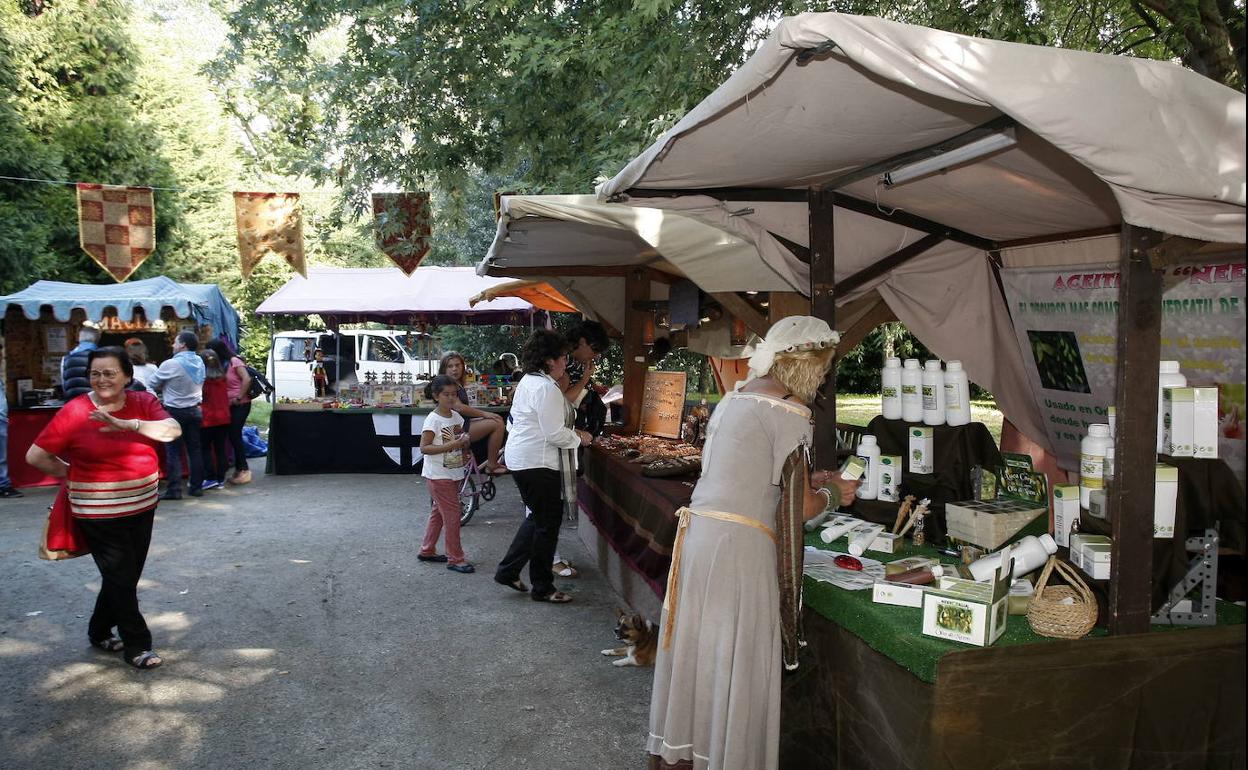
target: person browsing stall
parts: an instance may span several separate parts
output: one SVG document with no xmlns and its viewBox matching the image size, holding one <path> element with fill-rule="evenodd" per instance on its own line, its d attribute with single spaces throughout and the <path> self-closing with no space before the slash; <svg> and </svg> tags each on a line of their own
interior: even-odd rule
<svg viewBox="0 0 1248 770">
<path fill-rule="evenodd" d="M 420 449 L 424 458 L 422 470 L 432 500 L 431 511 L 418 559 L 427 562 L 448 562 L 447 570 L 468 574 L 476 571 L 465 558 L 460 539 L 461 505 L 458 491 L 467 471 L 467 455 L 471 440 L 461 417 L 453 411 L 458 401 L 458 382 L 446 375 L 437 375 L 426 388 L 426 397 L 436 401 L 437 407 L 426 418 L 422 427 Z M 446 554 L 438 554 L 436 548 L 441 530 L 445 530 Z"/>
<path fill-rule="evenodd" d="M 148 350 L 146 344 L 140 339 L 136 337 L 127 339 L 124 343 L 124 347 L 132 363 L 134 371 L 134 381 L 142 384 L 146 389 L 150 390 L 149 381 L 159 368 L 148 361 Z"/>
<path fill-rule="evenodd" d="M 173 344 L 174 357 L 163 362 L 150 380 L 152 390 L 160 394 L 164 408 L 181 426 L 181 435 L 166 446 L 166 466 L 168 485 L 163 500 L 182 500 L 182 452 L 185 447 L 189 467 L 188 476 L 189 494 L 193 497 L 202 497 L 203 469 L 200 434 L 202 422 L 202 387 L 206 374 L 205 366 L 196 352 L 199 346 L 198 338 L 193 332 L 185 331 L 177 335 Z"/>
<path fill-rule="evenodd" d="M 680 509 L 665 598 L 652 694 L 647 752 L 650 769 L 693 767 L 721 770 L 774 770 L 778 767 L 781 671 L 796 666 L 800 641 L 803 523 L 831 505 L 851 502 L 858 484 L 831 472 L 811 470 L 812 413 L 809 407 L 831 366 L 838 336 L 822 319 L 796 315 L 779 320 L 749 352 L 750 380 L 721 400 L 710 421 L 702 458 L 703 470 L 687 507 Z"/>
<path fill-rule="evenodd" d="M 146 561 L 158 499 L 159 465 L 155 445 L 172 441 L 181 434 L 179 423 L 170 417 L 152 393 L 126 390 L 134 374 L 130 358 L 121 347 L 104 347 L 88 352 L 88 373 L 92 391 L 69 401 L 43 430 L 27 452 L 26 462 L 47 475 L 66 480 L 70 510 L 87 542 L 101 577 L 101 587 L 87 628 L 90 644 L 104 652 L 122 652 L 125 661 L 139 669 L 155 668 L 163 662 L 153 650 L 152 636 L 138 606 L 137 587 Z"/>
<path fill-rule="evenodd" d="M 499 456 L 506 434 L 506 427 L 501 415 L 478 409 L 469 405 L 469 399 L 464 385 L 467 373 L 466 362 L 462 355 L 454 351 L 450 351 L 442 356 L 439 367 L 439 374 L 450 376 L 457 383 L 458 402 L 453 410 L 465 419 L 472 444 L 484 439 L 487 443 L 487 453 L 484 465 L 486 472 L 492 475 L 504 475 L 510 470 L 500 462 Z"/>
<path fill-rule="evenodd" d="M 91 391 L 91 385 L 87 377 L 89 353 L 98 347 L 101 332 L 96 328 L 84 325 L 77 333 L 78 344 L 62 358 L 60 370 L 63 395 L 66 401 Z"/>
<path fill-rule="evenodd" d="M 230 420 L 228 428 L 228 440 L 234 456 L 234 464 L 233 475 L 228 477 L 229 482 L 235 484 L 246 484 L 252 482 L 252 476 L 247 460 L 246 448 L 242 434 L 252 407 L 250 394 L 252 378 L 245 362 L 231 351 L 223 339 L 215 339 L 206 343 L 206 347 L 214 351 L 226 369 L 226 381 Z"/>
<path fill-rule="evenodd" d="M 554 331 L 536 330 L 522 348 L 521 361 L 526 374 L 517 385 L 511 409 L 512 425 L 506 444 L 507 462 L 528 512 L 495 574 L 495 581 L 516 591 L 529 592 L 534 601 L 564 603 L 572 601 L 572 596 L 555 589 L 551 569 L 565 506 L 570 509 L 576 506 L 576 448 L 590 444 L 592 436 L 574 428 L 574 410 L 555 381 L 564 374 L 567 363 L 567 342 Z M 527 563 L 532 584 L 531 589 L 520 580 L 520 574 Z"/>
<path fill-rule="evenodd" d="M 227 446 L 230 418 L 225 369 L 214 350 L 206 348 L 198 353 L 204 362 L 206 375 L 202 387 L 202 397 L 201 452 L 204 464 L 202 489 L 206 490 L 224 488 L 228 467 Z"/>
</svg>

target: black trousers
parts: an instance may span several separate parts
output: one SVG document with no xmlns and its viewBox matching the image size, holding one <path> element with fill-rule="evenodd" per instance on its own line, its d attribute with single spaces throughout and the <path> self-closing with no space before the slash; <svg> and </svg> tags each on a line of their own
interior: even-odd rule
<svg viewBox="0 0 1248 770">
<path fill-rule="evenodd" d="M 183 408 L 174 408 L 166 407 L 166 411 L 177 421 L 183 431 L 180 437 L 166 444 L 166 469 L 169 490 L 181 490 L 182 480 L 182 449 L 186 449 L 188 468 L 188 483 L 191 490 L 201 489 L 203 481 L 203 465 L 200 434 L 202 422 L 202 413 L 199 407 Z"/>
<path fill-rule="evenodd" d="M 519 579 L 524 566 L 528 562 L 532 596 L 543 598 L 555 592 L 552 566 L 563 516 L 560 475 L 558 471 L 543 468 L 511 471 L 524 503 L 532 513 L 523 521 L 506 554 L 496 569 L 496 578 L 506 583 Z"/>
<path fill-rule="evenodd" d="M 231 404 L 230 409 L 230 420 L 228 437 L 232 450 L 235 470 L 244 471 L 249 469 L 247 460 L 246 447 L 242 438 L 243 429 L 251 410 L 251 401 L 243 404 Z"/>
<path fill-rule="evenodd" d="M 204 464 L 203 477 L 224 483 L 228 471 L 227 440 L 230 426 L 226 424 L 201 428 L 201 448 Z"/>
<path fill-rule="evenodd" d="M 152 648 L 152 636 L 139 609 L 137 586 L 143 570 L 151 538 L 155 508 L 139 514 L 115 519 L 76 519 L 87 541 L 103 582 L 88 627 L 88 638 L 93 642 L 109 638 L 115 626 L 123 642 L 126 658 L 130 659 Z"/>
</svg>

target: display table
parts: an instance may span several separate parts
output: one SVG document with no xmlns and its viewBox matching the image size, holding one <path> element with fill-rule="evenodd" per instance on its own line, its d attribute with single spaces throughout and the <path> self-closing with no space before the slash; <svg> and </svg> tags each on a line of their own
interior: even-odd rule
<svg viewBox="0 0 1248 770">
<path fill-rule="evenodd" d="M 45 474 L 25 462 L 27 452 L 37 436 L 59 411 L 60 406 L 27 408 L 15 408 L 11 406 L 8 415 L 9 420 L 7 448 L 7 459 L 10 479 L 14 487 L 49 486 L 59 484 L 58 480 Z"/>
<path fill-rule="evenodd" d="M 806 647 L 798 671 L 784 680 L 782 707 L 781 767 L 839 768 L 1138 767 L 1244 767 L 1244 609 L 1219 601 L 1219 625 L 1211 628 L 1158 627 L 1148 634 L 1108 637 L 1101 628 L 1079 641 L 1052 640 L 1034 635 L 1023 616 L 1010 616 L 1004 636 L 992 648 L 976 648 L 921 635 L 921 609 L 874 604 L 869 591 L 846 591 L 807 579 L 804 586 Z M 897 554 L 868 554 L 883 561 L 935 551 L 911 548 Z M 806 543 L 827 548 L 811 534 Z"/>
<path fill-rule="evenodd" d="M 281 475 L 323 473 L 418 473 L 421 454 L 419 450 L 421 430 L 424 418 L 432 411 L 432 407 L 369 409 L 282 408 L 278 404 L 271 413 L 268 440 L 267 472 Z M 480 407 L 484 411 L 506 414 L 506 408 Z"/>
</svg>

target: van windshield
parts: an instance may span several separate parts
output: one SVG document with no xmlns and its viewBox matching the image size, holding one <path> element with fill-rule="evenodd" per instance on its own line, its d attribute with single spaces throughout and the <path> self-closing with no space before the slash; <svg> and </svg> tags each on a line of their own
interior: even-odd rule
<svg viewBox="0 0 1248 770">
<path fill-rule="evenodd" d="M 277 337 L 274 341 L 273 357 L 275 361 L 296 361 L 303 362 L 312 360 L 315 347 L 315 340 L 310 337 L 305 338 Z"/>
</svg>

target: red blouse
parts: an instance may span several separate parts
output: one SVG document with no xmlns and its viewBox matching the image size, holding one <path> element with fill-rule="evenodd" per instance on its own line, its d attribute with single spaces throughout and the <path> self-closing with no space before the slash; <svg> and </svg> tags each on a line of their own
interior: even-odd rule
<svg viewBox="0 0 1248 770">
<path fill-rule="evenodd" d="M 73 516 L 85 518 L 118 518 L 145 511 L 156 506 L 159 464 L 155 448 L 160 444 L 133 431 L 105 431 L 107 424 L 91 421 L 88 416 L 96 407 L 89 393 L 70 400 L 35 439 L 34 444 L 68 463 L 68 490 Z M 111 413 L 116 419 L 153 421 L 168 419 L 168 414 L 153 394 L 140 391 L 125 391 L 125 403 L 121 409 Z"/>
</svg>

